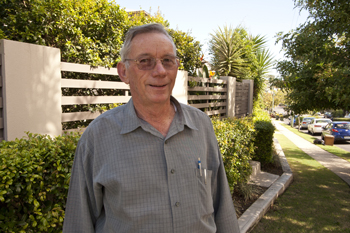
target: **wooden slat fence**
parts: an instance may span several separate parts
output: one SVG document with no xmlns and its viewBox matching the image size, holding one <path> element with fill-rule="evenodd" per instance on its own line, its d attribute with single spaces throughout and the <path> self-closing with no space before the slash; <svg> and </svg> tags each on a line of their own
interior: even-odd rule
<svg viewBox="0 0 350 233">
<path fill-rule="evenodd" d="M 189 77 L 188 98 L 188 104 L 205 112 L 209 116 L 217 115 L 220 116 L 225 116 L 226 112 L 227 102 L 227 81 L 218 79 L 213 79 L 193 77 Z"/>
<path fill-rule="evenodd" d="M 248 106 L 249 96 L 248 98 L 249 92 L 249 83 L 241 83 L 237 82 L 236 84 L 235 107 L 235 116 L 238 117 L 243 117 L 247 115 L 248 110 Z"/>
<path fill-rule="evenodd" d="M 62 96 L 61 101 L 61 106 L 70 105 L 95 104 L 105 104 L 124 103 L 128 102 L 131 97 L 129 94 L 129 86 L 124 83 L 120 81 L 98 81 L 90 80 L 68 79 L 63 78 L 61 81 L 61 88 L 89 89 L 116 89 L 124 91 L 124 96 Z M 75 64 L 71 63 L 61 62 L 61 71 L 94 74 L 110 75 L 117 76 L 118 73 L 116 68 L 111 68 L 95 67 L 93 68 L 89 65 Z M 80 121 L 93 120 L 101 114 L 99 111 L 94 112 L 88 111 L 84 111 L 82 112 L 64 112 L 61 119 L 62 123 L 76 121 Z M 79 131 L 83 132 L 86 128 L 78 129 L 74 129 L 64 130 L 65 132 L 74 131 Z"/>
<path fill-rule="evenodd" d="M 251 82 L 238 82 L 234 81 L 233 84 L 228 83 L 227 79 L 213 79 L 193 77 L 189 77 L 188 95 L 188 99 L 189 105 L 197 108 L 205 112 L 207 115 L 212 116 L 227 117 L 227 110 L 229 101 L 227 99 L 229 95 L 228 91 L 228 85 L 231 88 L 230 93 L 234 94 L 229 98 L 232 98 L 230 102 L 234 107 L 234 117 L 243 117 L 249 115 L 249 101 L 252 101 L 250 96 L 251 86 L 250 88 Z M 231 91 L 233 87 L 234 91 Z"/>
<path fill-rule="evenodd" d="M 214 116 L 225 117 L 227 112 L 228 81 L 220 79 L 213 79 L 193 77 L 188 77 L 188 104 L 203 111 L 209 116 Z M 94 90 L 97 89 L 111 89 L 123 91 L 124 95 L 118 96 L 102 96 L 98 95 L 80 96 L 62 96 L 61 101 L 61 106 L 74 105 L 103 104 L 124 103 L 128 102 L 131 97 L 129 94 L 130 89 L 128 85 L 120 81 L 104 81 L 73 79 L 61 78 L 61 88 L 88 89 Z M 236 82 L 235 97 L 235 117 L 241 117 L 246 116 L 248 111 L 249 91 L 249 83 L 242 83 Z M 106 69 L 108 68 L 99 67 L 91 68 L 91 66 L 87 65 L 76 64 L 61 62 L 61 72 L 72 72 L 92 74 L 97 74 L 117 76 L 118 74 L 116 68 Z M 99 111 L 94 112 L 88 111 L 83 111 L 79 112 L 63 112 L 61 120 L 62 124 L 69 122 L 93 120 L 101 114 Z M 78 129 L 74 128 L 64 130 L 65 132 L 74 131 L 79 131 L 83 132 L 85 128 Z"/>
</svg>

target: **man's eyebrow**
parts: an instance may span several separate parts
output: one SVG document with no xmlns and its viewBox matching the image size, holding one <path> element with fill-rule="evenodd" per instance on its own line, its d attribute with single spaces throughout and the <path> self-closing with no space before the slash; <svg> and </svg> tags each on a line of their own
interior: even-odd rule
<svg viewBox="0 0 350 233">
<path fill-rule="evenodd" d="M 143 53 L 141 54 L 140 54 L 136 57 L 139 57 L 137 58 L 146 56 L 155 57 L 149 53 Z M 177 56 L 172 53 L 167 53 L 169 54 L 165 54 L 161 57 L 172 56 L 170 57 L 175 57 Z"/>
<path fill-rule="evenodd" d="M 141 53 L 143 54 L 139 54 L 138 57 L 143 56 L 151 56 L 151 54 L 149 53 Z"/>
</svg>

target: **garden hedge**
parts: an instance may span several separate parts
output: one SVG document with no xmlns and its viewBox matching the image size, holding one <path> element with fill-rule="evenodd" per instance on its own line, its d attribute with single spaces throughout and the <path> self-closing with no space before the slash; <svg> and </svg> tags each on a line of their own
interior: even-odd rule
<svg viewBox="0 0 350 233">
<path fill-rule="evenodd" d="M 47 232 L 62 232 L 65 206 L 74 154 L 79 136 L 73 134 L 51 138 L 47 136 L 27 133 L 27 138 L 19 139 L 7 142 L 5 141 L 0 142 L 0 159 L 1 163 L 0 170 L 0 232 L 32 233 Z"/>
<path fill-rule="evenodd" d="M 275 126 L 273 125 L 269 116 L 268 113 L 262 110 L 256 110 L 255 109 L 253 118 L 254 126 L 254 127 L 256 131 L 256 135 L 254 141 L 255 151 L 254 156 L 251 158 L 256 161 L 260 161 L 263 164 L 272 163 L 273 161 L 273 135 L 275 130 Z"/>
<path fill-rule="evenodd" d="M 53 138 L 43 135 L 27 133 L 27 137 L 8 142 L 4 141 L 0 142 L 0 223 L 0 232 L 38 233 L 45 232 L 62 232 L 64 213 L 75 149 L 80 136 L 76 134 L 69 134 Z M 239 119 L 229 118 L 221 120 L 213 119 L 212 121 L 223 159 L 231 192 L 238 183 L 246 183 L 251 173 L 249 162 L 254 154 L 254 140 L 255 134 L 254 123 L 261 130 L 260 124 L 248 117 Z"/>
<path fill-rule="evenodd" d="M 213 119 L 212 121 L 214 128 L 215 133 L 217 138 L 226 172 L 231 192 L 233 192 L 235 186 L 240 183 L 246 183 L 251 173 L 251 167 L 249 163 L 253 155 L 254 151 L 254 147 L 253 142 L 255 133 L 254 126 L 252 119 L 248 117 L 249 118 L 228 118 L 220 120 L 218 119 Z"/>
</svg>

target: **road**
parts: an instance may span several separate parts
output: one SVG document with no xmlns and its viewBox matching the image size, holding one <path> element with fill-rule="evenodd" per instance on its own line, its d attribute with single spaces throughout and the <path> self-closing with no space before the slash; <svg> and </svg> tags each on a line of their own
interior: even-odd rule
<svg viewBox="0 0 350 233">
<path fill-rule="evenodd" d="M 336 146 L 342 149 L 350 152 L 350 141 L 345 141 L 347 142 L 335 142 L 334 146 Z M 303 129 L 299 131 L 306 134 L 308 134 L 308 133 L 307 129 Z M 318 139 L 321 139 L 321 135 L 319 134 L 315 134 L 314 137 Z M 289 124 L 289 120 L 287 119 L 285 119 L 284 122 L 285 124 Z"/>
</svg>

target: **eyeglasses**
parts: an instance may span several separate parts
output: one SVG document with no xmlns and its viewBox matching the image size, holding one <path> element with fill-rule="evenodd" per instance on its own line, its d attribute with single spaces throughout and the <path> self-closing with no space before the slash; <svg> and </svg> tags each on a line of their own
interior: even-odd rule
<svg viewBox="0 0 350 233">
<path fill-rule="evenodd" d="M 156 66 L 157 60 L 160 60 L 162 64 L 165 69 L 170 70 L 177 69 L 179 65 L 179 58 L 175 56 L 166 56 L 165 58 L 161 59 L 156 58 L 152 57 L 148 57 L 136 59 L 125 59 L 125 61 L 132 61 L 136 62 L 138 69 L 143 70 L 152 70 Z"/>
</svg>

